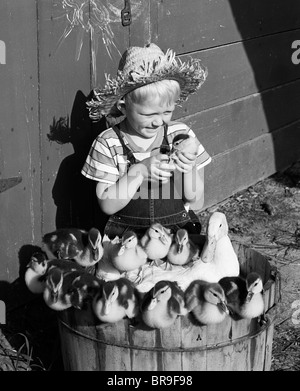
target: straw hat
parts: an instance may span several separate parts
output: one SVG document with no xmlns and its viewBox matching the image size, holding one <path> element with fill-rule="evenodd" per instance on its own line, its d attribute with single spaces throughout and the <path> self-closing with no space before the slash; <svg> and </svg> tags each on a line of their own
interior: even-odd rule
<svg viewBox="0 0 300 391">
<path fill-rule="evenodd" d="M 130 47 L 123 55 L 119 65 L 116 78 L 111 79 L 109 75 L 105 74 L 106 82 L 104 88 L 95 88 L 93 91 L 93 96 L 91 100 L 87 102 L 90 118 L 95 121 L 99 120 L 102 116 L 106 116 L 109 122 L 114 123 L 120 122 L 124 117 L 116 107 L 117 101 L 122 98 L 128 93 L 139 87 L 162 80 L 175 80 L 179 82 L 181 89 L 181 93 L 179 101 L 184 101 L 202 85 L 207 76 L 207 71 L 200 63 L 200 59 L 192 59 L 187 62 L 182 62 L 179 58 L 175 58 L 175 54 L 170 48 L 165 53 L 155 44 L 151 43 L 143 47 Z"/>
</svg>

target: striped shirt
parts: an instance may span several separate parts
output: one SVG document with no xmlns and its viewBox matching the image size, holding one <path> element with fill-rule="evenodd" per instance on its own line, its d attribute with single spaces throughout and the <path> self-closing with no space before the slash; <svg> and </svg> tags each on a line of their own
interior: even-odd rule
<svg viewBox="0 0 300 391">
<path fill-rule="evenodd" d="M 100 134 L 94 141 L 81 172 L 85 176 L 90 179 L 109 184 L 115 184 L 127 171 L 128 161 L 127 157 L 124 153 L 121 143 L 115 131 L 111 127 Z M 147 158 L 160 152 L 160 147 L 162 143 L 164 135 L 163 126 L 158 132 L 154 141 L 146 151 L 142 148 L 136 145 L 129 135 L 124 132 L 120 131 L 125 143 L 130 149 L 138 162 Z M 196 137 L 194 133 L 186 124 L 178 122 L 171 122 L 168 126 L 168 131 L 167 136 L 170 148 L 172 148 L 172 142 L 175 136 L 179 134 L 187 134 L 192 137 Z M 211 158 L 200 142 L 198 149 L 196 165 L 198 169 L 210 163 Z"/>
</svg>

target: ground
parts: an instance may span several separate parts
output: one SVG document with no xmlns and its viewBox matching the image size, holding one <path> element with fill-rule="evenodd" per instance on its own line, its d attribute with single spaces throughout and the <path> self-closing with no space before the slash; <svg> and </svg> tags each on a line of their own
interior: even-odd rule
<svg viewBox="0 0 300 391">
<path fill-rule="evenodd" d="M 221 203 L 201 213 L 203 219 L 207 219 L 210 213 L 217 210 L 224 213 L 228 221 L 230 238 L 248 245 L 268 257 L 269 262 L 277 268 L 281 276 L 281 302 L 279 303 L 275 323 L 271 371 L 295 371 L 300 370 L 300 315 L 300 292 L 300 216 L 299 212 L 300 204 L 300 161 L 287 170 L 264 180 L 238 193 Z"/>
<path fill-rule="evenodd" d="M 296 315 L 300 312 L 300 217 L 299 213 L 300 201 L 300 161 L 287 170 L 264 180 L 238 193 L 219 204 L 202 212 L 200 216 L 204 226 L 210 214 L 216 210 L 225 213 L 228 221 L 230 238 L 248 245 L 268 257 L 270 263 L 277 268 L 281 276 L 281 302 L 277 305 L 272 356 L 271 371 L 295 371 L 300 370 L 300 317 Z M 7 326 L 0 335 L 0 370 L 53 370 L 63 370 L 59 346 L 59 341 L 56 321 L 54 312 L 47 309 L 41 300 L 37 298 L 26 305 L 16 309 L 8 316 Z"/>
</svg>

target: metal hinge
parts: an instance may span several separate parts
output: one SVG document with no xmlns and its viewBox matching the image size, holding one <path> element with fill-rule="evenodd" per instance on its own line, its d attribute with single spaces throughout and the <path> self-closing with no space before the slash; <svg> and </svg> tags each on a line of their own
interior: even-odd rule
<svg viewBox="0 0 300 391">
<path fill-rule="evenodd" d="M 121 11 L 121 16 L 122 24 L 123 26 L 127 26 L 131 24 L 131 9 L 130 0 L 125 0 L 124 10 L 123 8 Z"/>
</svg>

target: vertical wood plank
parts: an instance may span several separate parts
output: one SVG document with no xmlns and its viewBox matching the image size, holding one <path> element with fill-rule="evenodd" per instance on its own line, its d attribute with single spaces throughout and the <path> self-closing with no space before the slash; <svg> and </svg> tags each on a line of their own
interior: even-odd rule
<svg viewBox="0 0 300 391">
<path fill-rule="evenodd" d="M 189 314 L 181 319 L 181 333 L 182 347 L 186 349 L 193 348 L 199 348 L 199 351 L 185 351 L 182 355 L 182 371 L 206 371 L 206 358 L 207 350 L 206 352 L 207 327 L 205 326 L 196 325 L 195 321 L 191 320 L 191 315 Z"/>
<path fill-rule="evenodd" d="M 154 371 L 161 370 L 161 353 L 150 349 L 156 347 L 157 335 L 158 330 L 147 329 L 138 327 L 129 327 L 130 343 L 131 345 L 146 348 L 151 348 L 148 350 L 136 349 L 132 348 L 131 353 L 131 371 Z"/>
<path fill-rule="evenodd" d="M 250 341 L 250 348 L 251 366 L 251 370 L 256 371 L 263 371 L 264 367 L 265 355 L 265 353 L 266 331 L 264 331 L 254 338 L 253 337 Z"/>
<path fill-rule="evenodd" d="M 249 339 L 241 342 L 234 343 L 232 346 L 233 349 L 231 359 L 232 357 L 231 370 L 234 371 L 250 371 L 251 366 L 250 357 L 250 350 L 249 343 L 250 345 Z"/>
<path fill-rule="evenodd" d="M 272 352 L 272 348 L 274 331 L 274 323 L 273 323 L 267 328 L 266 332 L 265 347 L 264 366 L 263 370 L 266 371 L 270 371 L 271 367 Z"/>
<path fill-rule="evenodd" d="M 102 370 L 109 371 L 113 370 L 116 371 L 126 371 L 130 370 L 130 354 L 128 334 L 128 328 L 126 320 L 122 320 L 116 323 L 106 324 L 101 324 L 96 327 L 97 333 L 97 338 L 105 342 L 104 344 L 100 343 L 98 344 L 98 348 L 101 352 L 101 358 L 100 356 Z M 117 345 L 124 345 L 126 347 L 120 346 Z"/>
<path fill-rule="evenodd" d="M 84 97 L 90 93 L 90 45 L 88 35 L 84 33 L 80 24 L 72 29 L 67 17 L 72 20 L 75 15 L 68 6 L 63 7 L 62 2 L 58 1 L 56 3 L 45 0 L 38 1 L 39 64 L 40 80 L 40 97 L 41 109 L 40 113 L 41 129 L 41 147 L 43 214 L 43 233 L 53 230 L 56 226 L 57 213 L 69 214 L 71 206 L 70 201 L 73 192 L 82 190 L 77 185 L 76 180 L 80 173 L 82 162 L 80 144 L 85 144 L 91 129 L 83 124 L 84 104 L 79 107 L 75 97 L 80 90 Z M 54 141 L 50 142 L 47 136 L 52 128 L 56 130 Z M 82 45 L 79 58 L 76 58 L 76 53 L 82 37 Z M 69 116 L 69 121 L 64 128 L 59 121 L 62 117 L 66 121 Z M 76 112 L 74 123 L 70 122 L 71 114 L 73 119 L 72 110 Z M 69 31 L 69 35 L 61 39 L 65 31 Z M 63 138 L 67 138 L 67 143 L 59 143 Z M 84 9 L 85 18 L 88 10 Z"/>
<path fill-rule="evenodd" d="M 228 345 L 221 348 L 217 348 L 213 349 L 207 351 L 207 371 L 226 371 L 235 370 L 233 364 L 234 357 L 235 353 L 233 345 Z"/>
<path fill-rule="evenodd" d="M 178 316 L 176 320 L 172 326 L 164 329 L 160 329 L 160 340 L 162 348 L 167 349 L 177 348 L 181 347 L 181 320 Z M 181 356 L 181 352 L 173 352 L 167 351 L 162 353 L 162 358 L 163 366 L 162 370 L 169 371 L 182 371 Z"/>
<path fill-rule="evenodd" d="M 35 244 L 39 240 L 41 227 L 40 204 L 40 172 L 39 149 L 39 127 L 38 118 L 39 114 L 38 83 L 37 35 L 36 1 L 32 0 L 19 1 L 15 0 L 2 0 L 0 6 L 1 21 L 0 26 L 0 38 L 5 44 L 6 53 L 5 64 L 0 64 L 1 103 L 0 108 L 0 179 L 18 178 L 19 183 L 7 190 L 0 193 L 0 215 L 1 213 L 0 232 L 2 243 L 0 247 L 0 280 L 6 280 L 11 282 L 19 276 L 19 269 L 24 270 L 24 263 L 29 260 L 18 258 L 19 252 L 23 246 Z"/>
<path fill-rule="evenodd" d="M 216 324 L 211 324 L 207 326 L 207 340 L 206 338 L 207 345 L 213 345 L 217 346 L 220 343 L 226 342 L 230 340 L 229 337 L 231 333 L 232 324 L 232 320 L 229 316 L 225 316 L 227 317 L 220 323 Z"/>
</svg>

